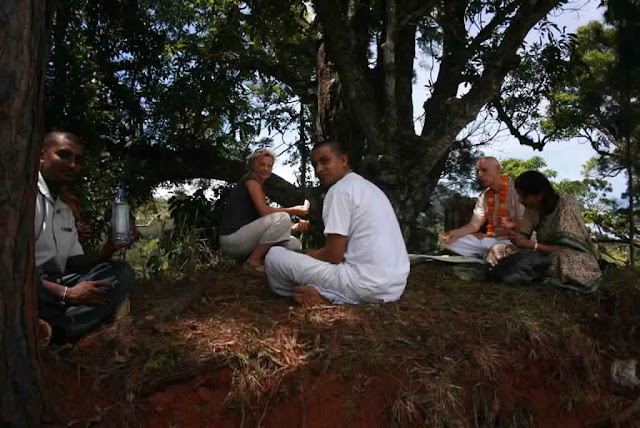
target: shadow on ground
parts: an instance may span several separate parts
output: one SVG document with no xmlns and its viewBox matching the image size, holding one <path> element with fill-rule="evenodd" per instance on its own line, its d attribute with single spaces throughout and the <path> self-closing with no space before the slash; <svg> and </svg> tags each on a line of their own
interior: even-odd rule
<svg viewBox="0 0 640 428">
<path fill-rule="evenodd" d="M 310 427 L 361 426 L 579 427 L 589 423 L 607 425 L 610 418 L 629 406 L 639 393 L 611 384 L 609 371 L 613 359 L 640 358 L 640 278 L 632 271 L 610 271 L 600 291 L 586 297 L 562 289 L 510 286 L 487 282 L 463 282 L 452 276 L 445 266 L 429 263 L 413 267 L 406 293 L 400 301 L 385 305 L 304 308 L 271 295 L 264 280 L 233 271 L 221 271 L 168 281 L 142 283 L 132 296 L 132 320 L 102 329 L 76 344 L 51 348 L 41 355 L 51 426 L 175 427 L 219 426 Z"/>
</svg>

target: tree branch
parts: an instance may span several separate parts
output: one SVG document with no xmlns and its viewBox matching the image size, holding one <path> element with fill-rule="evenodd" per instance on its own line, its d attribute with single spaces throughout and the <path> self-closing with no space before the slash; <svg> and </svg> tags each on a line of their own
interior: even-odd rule
<svg viewBox="0 0 640 428">
<path fill-rule="evenodd" d="M 397 127 L 396 79 L 396 62 L 395 45 L 396 37 L 397 17 L 396 0 L 385 0 L 384 3 L 385 28 L 386 38 L 384 42 L 381 46 L 383 56 L 385 89 L 385 111 L 384 126 L 388 141 L 395 136 Z"/>
<path fill-rule="evenodd" d="M 446 125 L 450 128 L 450 133 L 461 130 L 465 125 L 475 118 L 482 107 L 499 94 L 502 82 L 509 71 L 516 67 L 520 59 L 517 52 L 527 34 L 535 24 L 543 18 L 555 7 L 559 4 L 561 0 L 541 0 L 534 2 L 526 2 L 522 4 L 511 21 L 509 27 L 505 30 L 503 39 L 486 64 L 481 76 L 473 85 L 468 93 L 460 99 L 451 98 L 447 100 L 445 106 L 448 116 L 452 118 Z M 431 165 L 435 165 L 442 157 L 447 155 L 450 147 L 450 140 L 442 138 L 430 151 Z"/>
<path fill-rule="evenodd" d="M 519 4 L 517 1 L 513 1 L 504 8 L 498 11 L 487 25 L 483 27 L 469 45 L 467 49 L 470 58 L 480 46 L 493 35 L 493 33 L 506 18 L 510 14 L 514 12 Z"/>
<path fill-rule="evenodd" d="M 227 66 L 230 68 L 241 71 L 254 71 L 271 77 L 291 87 L 297 95 L 301 97 L 304 102 L 310 101 L 310 94 L 316 88 L 317 83 L 311 79 L 305 79 L 283 62 L 277 62 L 271 59 L 265 57 L 259 52 L 253 52 L 241 57 L 234 53 L 230 53 L 228 57 Z"/>
<path fill-rule="evenodd" d="M 441 115 L 443 106 L 450 97 L 455 97 L 462 78 L 462 74 L 468 58 L 466 51 L 466 32 L 464 22 L 464 14 L 466 2 L 457 0 L 445 2 L 444 11 L 439 19 L 443 33 L 443 55 L 440 65 L 437 79 L 434 85 L 432 96 L 424 103 L 425 113 L 425 120 L 422 135 L 433 132 L 438 124 L 442 124 Z"/>
<path fill-rule="evenodd" d="M 415 134 L 412 96 L 413 90 L 413 84 L 415 51 L 416 25 L 399 26 L 396 41 L 395 66 L 396 88 L 397 124 L 398 129 L 402 134 L 407 133 L 415 137 Z"/>
<path fill-rule="evenodd" d="M 188 149 L 175 150 L 151 146 L 133 146 L 128 149 L 120 145 L 112 144 L 106 149 L 111 153 L 138 163 L 140 170 L 153 171 L 152 184 L 159 184 L 166 181 L 175 182 L 197 179 L 212 179 L 235 182 L 246 172 L 246 162 L 239 160 L 226 158 L 220 154 L 220 150 L 212 148 Z M 303 193 L 301 189 L 273 173 L 270 178 L 265 184 L 265 193 L 273 200 L 283 206 L 290 206 L 301 204 L 304 200 Z"/>
<path fill-rule="evenodd" d="M 536 150 L 542 151 L 548 139 L 548 136 L 543 137 L 543 140 L 535 141 L 527 135 L 523 135 L 513 123 L 512 119 L 504 109 L 500 101 L 499 97 L 497 97 L 490 103 L 495 109 L 498 115 L 499 120 L 503 122 L 507 127 L 512 135 L 517 139 L 521 145 L 529 146 Z"/>
<path fill-rule="evenodd" d="M 435 0 L 429 0 L 423 3 L 421 2 L 414 2 L 410 5 L 405 2 L 406 7 L 404 9 L 405 13 L 399 16 L 400 19 L 398 23 L 398 27 L 403 27 L 409 25 L 415 25 L 419 19 L 426 15 L 429 11 L 433 9 L 438 2 Z"/>
<path fill-rule="evenodd" d="M 323 36 L 325 40 L 328 53 L 337 70 L 345 93 L 350 106 L 357 118 L 361 128 L 367 138 L 369 147 L 375 152 L 380 152 L 383 146 L 381 138 L 378 131 L 377 110 L 372 98 L 373 90 L 367 80 L 367 71 L 362 63 L 366 64 L 366 60 L 358 62 L 358 53 L 354 47 L 358 45 L 355 34 L 350 31 L 344 16 L 342 1 L 334 0 L 315 0 L 314 7 L 322 26 L 331 31 L 323 31 Z"/>
</svg>

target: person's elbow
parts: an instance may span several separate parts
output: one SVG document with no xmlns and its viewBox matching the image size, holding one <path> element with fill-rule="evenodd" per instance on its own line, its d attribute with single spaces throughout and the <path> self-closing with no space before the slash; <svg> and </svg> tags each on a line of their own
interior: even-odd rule
<svg viewBox="0 0 640 428">
<path fill-rule="evenodd" d="M 337 254 L 331 254 L 327 257 L 328 259 L 327 261 L 332 264 L 337 264 L 341 263 L 344 259 L 344 254 L 339 254 L 335 253 Z"/>
<path fill-rule="evenodd" d="M 332 264 L 337 264 L 341 263 L 344 259 L 344 251 L 340 251 L 339 249 L 328 249 L 330 250 L 326 252 L 326 261 L 327 261 Z"/>
</svg>

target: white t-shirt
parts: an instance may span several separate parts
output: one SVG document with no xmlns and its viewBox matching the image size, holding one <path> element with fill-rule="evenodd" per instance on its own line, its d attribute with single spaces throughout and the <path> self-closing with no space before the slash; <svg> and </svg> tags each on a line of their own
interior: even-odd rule
<svg viewBox="0 0 640 428">
<path fill-rule="evenodd" d="M 350 172 L 332 186 L 326 195 L 323 206 L 324 235 L 336 234 L 348 237 L 344 259 L 339 265 L 340 281 L 350 285 L 366 301 L 396 301 L 403 293 L 410 268 L 406 247 L 393 208 L 384 193 L 376 186 L 356 173 Z"/>
<path fill-rule="evenodd" d="M 70 257 L 83 254 L 83 249 L 78 240 L 78 233 L 75 226 L 75 219 L 70 208 L 58 198 L 54 200 L 42 175 L 39 172 L 38 190 L 36 202 L 35 221 L 35 259 L 37 268 L 53 259 L 58 268 L 60 273 L 65 273 L 67 260 Z"/>
</svg>

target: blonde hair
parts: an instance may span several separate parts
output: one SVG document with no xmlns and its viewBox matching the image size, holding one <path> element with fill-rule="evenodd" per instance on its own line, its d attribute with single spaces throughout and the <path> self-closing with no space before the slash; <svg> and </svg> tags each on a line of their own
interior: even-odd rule
<svg viewBox="0 0 640 428">
<path fill-rule="evenodd" d="M 272 150 L 266 149 L 258 149 L 249 156 L 247 160 L 249 169 L 251 172 L 255 172 L 255 165 L 258 160 L 263 157 L 270 157 L 275 163 L 276 156 Z"/>
</svg>

